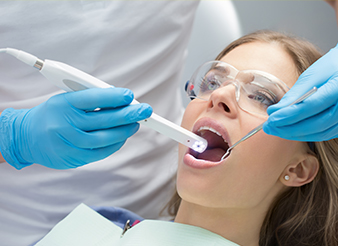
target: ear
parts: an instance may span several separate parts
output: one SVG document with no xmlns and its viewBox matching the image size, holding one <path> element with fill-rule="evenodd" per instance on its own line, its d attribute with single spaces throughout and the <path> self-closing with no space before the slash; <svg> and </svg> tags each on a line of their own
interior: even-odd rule
<svg viewBox="0 0 338 246">
<path fill-rule="evenodd" d="M 318 159 L 314 156 L 310 154 L 306 154 L 301 162 L 294 163 L 289 165 L 285 168 L 280 180 L 284 185 L 291 187 L 299 187 L 304 185 L 313 181 L 317 174 L 319 169 L 319 163 Z"/>
</svg>

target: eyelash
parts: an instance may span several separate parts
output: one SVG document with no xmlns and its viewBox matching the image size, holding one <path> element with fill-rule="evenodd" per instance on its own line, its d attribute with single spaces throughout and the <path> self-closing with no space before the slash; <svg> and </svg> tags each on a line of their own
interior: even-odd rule
<svg viewBox="0 0 338 246">
<path fill-rule="evenodd" d="M 201 78 L 201 82 L 199 87 L 201 92 L 205 92 L 207 91 L 214 90 L 220 87 L 220 83 L 217 80 L 213 79 L 212 80 L 204 78 Z M 208 88 L 211 82 L 215 84 L 216 86 L 217 84 L 217 88 L 212 89 Z"/>
<path fill-rule="evenodd" d="M 277 98 L 276 100 L 275 96 L 272 95 L 268 92 L 263 90 L 261 91 L 257 91 L 255 92 L 256 96 L 260 96 L 264 97 L 264 100 L 268 100 L 268 102 L 267 106 L 269 106 L 277 103 Z M 253 99 L 252 95 L 248 95 L 249 98 L 252 99 Z M 263 103 L 262 101 L 261 103 Z"/>
</svg>

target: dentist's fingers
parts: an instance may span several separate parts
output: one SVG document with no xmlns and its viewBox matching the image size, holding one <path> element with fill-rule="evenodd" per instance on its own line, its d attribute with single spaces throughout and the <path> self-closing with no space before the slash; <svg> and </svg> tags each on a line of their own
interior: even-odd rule
<svg viewBox="0 0 338 246">
<path fill-rule="evenodd" d="M 73 146 L 77 148 L 84 149 L 93 149 L 106 147 L 117 143 L 126 141 L 126 140 L 137 132 L 139 128 L 139 123 L 130 124 L 108 129 L 101 130 L 95 131 L 87 132 L 77 129 L 71 129 L 71 132 L 68 130 L 64 132 L 61 131 L 60 133 L 65 140 Z"/>
<path fill-rule="evenodd" d="M 316 115 L 310 117 L 305 120 L 300 121 L 295 123 L 283 126 L 275 127 L 270 127 L 267 121 L 263 127 L 263 131 L 270 135 L 281 136 L 286 139 L 292 140 L 303 141 L 323 141 L 332 139 L 332 136 L 338 137 L 338 125 L 335 119 L 338 119 L 338 106 L 337 104 L 327 109 Z"/>
<path fill-rule="evenodd" d="M 89 111 L 95 110 L 97 108 L 115 108 L 127 105 L 131 103 L 134 98 L 134 96 L 131 90 L 123 88 L 117 88 L 113 87 L 111 88 L 93 88 L 75 92 L 71 92 L 62 94 L 69 103 L 74 107 L 78 109 Z"/>
<path fill-rule="evenodd" d="M 67 152 L 63 154 L 62 158 L 59 158 L 59 165 L 56 169 L 70 169 L 79 167 L 105 158 L 109 156 L 119 150 L 125 143 L 125 141 L 123 141 L 112 145 L 100 148 L 94 149 L 87 149 L 69 148 Z M 49 162 L 45 164 L 45 166 L 51 168 L 55 168 L 54 164 Z M 73 158 L 76 156 L 76 159 Z"/>
<path fill-rule="evenodd" d="M 321 87 L 312 95 L 303 101 L 303 102 L 282 108 L 279 110 L 274 112 L 270 115 L 268 119 L 267 124 L 270 128 L 276 127 L 280 127 L 290 125 L 306 119 L 326 110 L 331 107 L 337 105 L 338 101 L 338 96 L 335 94 L 338 93 L 338 77 L 331 80 Z M 330 115 L 327 116 L 330 117 Z"/>
<path fill-rule="evenodd" d="M 327 140 L 338 137 L 338 129 L 336 126 L 338 122 L 337 106 L 338 102 L 338 47 L 336 46 L 311 66 L 301 75 L 296 83 L 278 104 L 269 107 L 267 111 L 270 116 L 262 129 L 267 133 L 283 138 L 302 141 L 320 141 Z M 314 87 L 319 88 L 315 93 L 301 103 L 290 106 L 287 106 Z"/>
</svg>

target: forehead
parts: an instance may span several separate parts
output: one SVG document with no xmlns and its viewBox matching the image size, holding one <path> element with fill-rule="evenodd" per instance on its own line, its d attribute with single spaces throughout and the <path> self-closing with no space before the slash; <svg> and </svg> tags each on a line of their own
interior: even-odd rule
<svg viewBox="0 0 338 246">
<path fill-rule="evenodd" d="M 221 60 L 233 66 L 239 70 L 244 70 L 251 69 L 263 71 L 271 74 L 275 76 L 281 80 L 285 83 L 291 88 L 296 81 L 298 77 L 297 69 L 290 55 L 279 46 L 278 44 L 274 43 L 253 42 L 251 43 L 243 44 L 237 47 L 224 56 Z"/>
</svg>

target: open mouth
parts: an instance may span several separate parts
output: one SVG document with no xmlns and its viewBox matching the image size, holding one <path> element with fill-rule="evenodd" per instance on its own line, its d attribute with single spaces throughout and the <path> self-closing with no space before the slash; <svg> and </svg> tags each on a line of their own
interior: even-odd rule
<svg viewBox="0 0 338 246">
<path fill-rule="evenodd" d="M 198 130 L 194 133 L 202 137 L 207 140 L 208 144 L 207 148 L 203 153 L 199 153 L 191 149 L 189 150 L 189 154 L 190 154 L 195 158 L 201 160 L 203 160 L 213 162 L 219 162 L 228 149 L 229 147 L 227 136 L 224 135 L 219 132 L 213 128 L 209 126 L 202 126 L 198 128 Z"/>
</svg>

